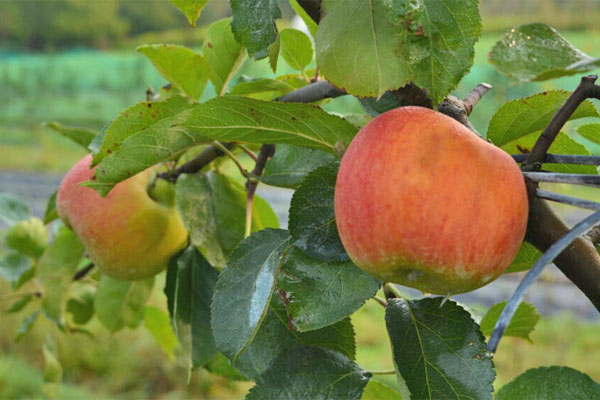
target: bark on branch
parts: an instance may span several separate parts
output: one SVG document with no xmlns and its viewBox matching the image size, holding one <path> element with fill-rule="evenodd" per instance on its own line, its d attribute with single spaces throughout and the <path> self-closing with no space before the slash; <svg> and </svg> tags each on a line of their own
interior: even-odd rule
<svg viewBox="0 0 600 400">
<path fill-rule="evenodd" d="M 595 98 L 600 99 L 600 86 L 596 85 L 597 75 L 590 75 L 582 78 L 578 86 L 563 105 L 557 111 L 536 142 L 525 162 L 521 165 L 524 171 L 533 171 L 541 169 L 541 166 L 549 148 L 564 125 L 582 102 L 589 98 Z"/>
</svg>

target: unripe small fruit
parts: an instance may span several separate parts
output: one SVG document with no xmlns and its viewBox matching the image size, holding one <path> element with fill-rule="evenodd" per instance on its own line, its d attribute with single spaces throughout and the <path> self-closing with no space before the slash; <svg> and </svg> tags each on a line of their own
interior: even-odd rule
<svg viewBox="0 0 600 400">
<path fill-rule="evenodd" d="M 79 185 L 92 178 L 93 172 L 90 168 L 91 156 L 86 156 L 75 165 L 65 176 L 59 188 L 57 196 L 57 207 L 59 215 L 66 225 L 72 228 L 82 241 L 91 259 L 102 272 L 116 279 L 127 280 L 137 280 L 152 276 L 166 268 L 169 259 L 187 244 L 187 233 L 173 200 L 173 188 L 171 184 L 158 181 L 152 185 L 156 172 L 152 167 L 116 185 L 104 199 L 93 189 Z"/>
<path fill-rule="evenodd" d="M 37 259 L 40 258 L 48 242 L 47 231 L 42 220 L 36 217 L 32 217 L 30 218 L 19 222 L 11 227 L 7 232 L 5 241 L 8 246 L 21 253 Z"/>
<path fill-rule="evenodd" d="M 461 293 L 481 287 L 501 275 L 511 263 L 518 251 L 524 237 L 528 214 L 528 199 L 523 177 L 518 166 L 507 153 L 480 138 L 452 118 L 430 109 L 418 107 L 401 107 L 382 114 L 371 121 L 357 134 L 342 158 L 335 189 L 335 216 L 342 243 L 356 265 L 380 279 L 416 288 L 428 293 L 443 294 Z"/>
</svg>

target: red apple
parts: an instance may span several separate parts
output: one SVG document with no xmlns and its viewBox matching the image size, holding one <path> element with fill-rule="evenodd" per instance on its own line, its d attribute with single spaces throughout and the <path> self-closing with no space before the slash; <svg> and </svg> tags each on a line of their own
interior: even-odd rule
<svg viewBox="0 0 600 400">
<path fill-rule="evenodd" d="M 82 241 L 91 259 L 102 272 L 114 278 L 124 280 L 137 280 L 152 276 L 165 268 L 170 258 L 187 244 L 187 232 L 175 206 L 173 189 L 167 181 L 158 180 L 154 183 L 155 170 L 151 168 L 117 184 L 104 199 L 93 189 L 78 185 L 92 178 L 94 169 L 90 169 L 91 156 L 88 155 L 77 163 L 65 176 L 58 190 L 57 197 L 57 207 L 59 215 L 66 225 L 72 228 Z"/>
<path fill-rule="evenodd" d="M 528 200 L 524 179 L 518 166 L 507 153 L 480 138 L 454 119 L 430 109 L 418 107 L 401 107 L 382 114 L 371 121 L 357 134 L 342 158 L 335 189 L 335 214 L 341 241 L 354 263 L 362 269 L 383 280 L 416 288 L 428 293 L 443 294 L 461 293 L 481 287 L 501 275 L 517 254 L 525 233 L 528 214 Z"/>
</svg>

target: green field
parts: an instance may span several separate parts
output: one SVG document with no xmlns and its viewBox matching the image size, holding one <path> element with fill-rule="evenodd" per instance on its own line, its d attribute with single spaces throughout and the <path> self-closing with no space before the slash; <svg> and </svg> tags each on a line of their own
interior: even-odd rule
<svg viewBox="0 0 600 400">
<path fill-rule="evenodd" d="M 3 150 L 3 156 L 0 160 L 0 169 L 16 169 L 54 171 L 64 171 L 83 154 L 78 148 L 40 125 L 44 121 L 56 120 L 68 124 L 100 129 L 117 116 L 120 111 L 133 104 L 144 99 L 146 87 L 151 86 L 157 88 L 165 83 L 145 57 L 132 49 L 128 51 L 108 52 L 77 50 L 54 54 L 34 54 L 0 53 L 0 105 L 0 144 Z M 473 124 L 482 132 L 486 131 L 488 122 L 494 112 L 504 101 L 555 88 L 572 89 L 577 85 L 578 77 L 569 77 L 548 82 L 531 84 L 514 87 L 487 62 L 487 54 L 500 34 L 488 34 L 483 36 L 476 47 L 475 64 L 456 90 L 455 95 L 463 96 L 478 83 L 483 81 L 494 85 L 494 90 L 488 93 L 472 115 Z M 600 33 L 568 32 L 564 35 L 576 46 L 585 52 L 598 57 L 600 50 L 593 45 L 600 41 Z M 328 110 L 340 112 L 361 112 L 356 100 L 347 97 L 333 100 L 325 106 Z M 248 60 L 239 75 L 260 76 L 273 76 L 265 60 L 257 62 Z M 211 98 L 215 93 L 209 84 L 202 99 Z M 280 61 L 278 74 L 288 73 L 285 62 Z"/>
</svg>

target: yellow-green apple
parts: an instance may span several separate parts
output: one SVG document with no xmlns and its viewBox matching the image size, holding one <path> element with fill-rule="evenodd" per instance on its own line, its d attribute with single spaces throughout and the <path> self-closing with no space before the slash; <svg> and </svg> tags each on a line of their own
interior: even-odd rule
<svg viewBox="0 0 600 400">
<path fill-rule="evenodd" d="M 443 294 L 461 293 L 481 287 L 501 275 L 515 258 L 524 237 L 528 214 L 528 198 L 523 177 L 518 166 L 507 153 L 480 138 L 454 119 L 430 109 L 419 107 L 401 107 L 382 114 L 367 124 L 352 141 L 342 159 L 336 182 L 334 202 L 336 221 L 341 240 L 353 262 L 362 269 L 383 280 L 416 288 L 428 293 Z"/>
<path fill-rule="evenodd" d="M 88 155 L 74 165 L 64 178 L 57 192 L 57 207 L 59 215 L 66 225 L 72 228 L 82 241 L 91 259 L 102 272 L 114 278 L 124 280 L 138 280 L 154 275 L 165 268 L 170 258 L 187 244 L 187 232 L 175 206 L 173 189 L 167 181 L 155 180 L 156 172 L 152 167 L 116 185 L 104 199 L 95 190 L 78 185 L 92 178 L 94 169 L 90 169 L 91 156 Z"/>
<path fill-rule="evenodd" d="M 6 232 L 6 244 L 10 247 L 20 252 L 36 259 L 40 258 L 47 244 L 47 231 L 42 220 L 36 217 L 30 217 L 29 219 L 23 220 L 14 225 Z"/>
</svg>

